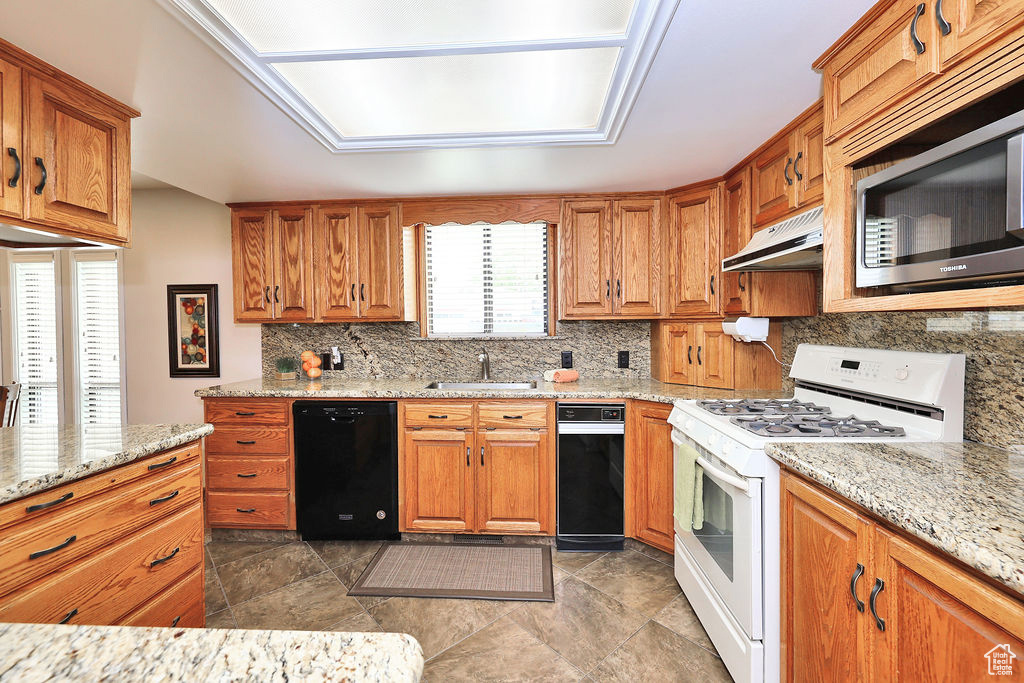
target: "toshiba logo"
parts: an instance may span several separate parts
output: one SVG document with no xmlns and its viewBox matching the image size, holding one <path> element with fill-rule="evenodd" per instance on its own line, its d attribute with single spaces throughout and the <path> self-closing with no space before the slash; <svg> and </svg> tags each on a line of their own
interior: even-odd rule
<svg viewBox="0 0 1024 683">
<path fill-rule="evenodd" d="M 959 265 L 945 266 L 940 267 L 940 272 L 947 272 L 965 270 L 967 269 L 967 266 L 963 264 L 957 264 Z"/>
</svg>

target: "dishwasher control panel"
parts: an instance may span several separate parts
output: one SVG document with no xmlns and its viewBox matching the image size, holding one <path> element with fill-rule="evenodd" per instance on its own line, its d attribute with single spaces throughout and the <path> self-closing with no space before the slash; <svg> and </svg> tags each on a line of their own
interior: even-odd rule
<svg viewBox="0 0 1024 683">
<path fill-rule="evenodd" d="M 623 423 L 625 418 L 625 406 L 621 404 L 557 404 L 557 419 L 558 423 L 575 422 L 598 423 Z"/>
</svg>

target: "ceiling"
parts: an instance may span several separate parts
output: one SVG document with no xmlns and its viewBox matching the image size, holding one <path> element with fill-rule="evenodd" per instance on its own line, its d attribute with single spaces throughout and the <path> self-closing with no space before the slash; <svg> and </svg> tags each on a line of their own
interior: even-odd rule
<svg viewBox="0 0 1024 683">
<path fill-rule="evenodd" d="M 256 200 L 665 189 L 722 173 L 820 97 L 820 77 L 809 64 L 873 4 L 872 0 L 791 0 L 782 4 L 755 0 L 681 0 L 662 45 L 615 145 L 456 148 L 332 153 L 269 100 L 219 54 L 155 0 L 36 0 L 0 4 L 0 20 L 7 40 L 142 111 L 143 115 L 132 124 L 133 168 L 141 176 L 221 202 Z"/>
</svg>

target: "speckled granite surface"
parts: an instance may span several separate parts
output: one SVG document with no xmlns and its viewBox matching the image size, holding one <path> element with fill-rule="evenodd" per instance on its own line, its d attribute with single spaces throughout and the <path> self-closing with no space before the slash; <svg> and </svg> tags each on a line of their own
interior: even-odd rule
<svg viewBox="0 0 1024 683">
<path fill-rule="evenodd" d="M 33 624 L 0 624 L 0 678 L 13 681 L 146 681 L 150 683 L 165 681 L 418 681 L 423 672 L 422 650 L 416 640 L 407 634 L 198 629 L 141 628 L 98 626 L 68 626 Z"/>
<path fill-rule="evenodd" d="M 270 378 L 265 378 L 214 386 L 196 391 L 198 397 L 379 398 L 427 398 L 448 399 L 529 398 L 562 399 L 598 398 L 613 399 L 633 399 L 667 403 L 680 399 L 747 397 L 782 397 L 782 392 L 734 391 L 662 383 L 651 379 L 585 379 L 570 383 L 551 383 L 539 382 L 537 388 L 528 390 L 480 391 L 426 389 L 429 379 L 353 379 L 334 376 L 315 381 L 301 380 L 283 382 Z"/>
<path fill-rule="evenodd" d="M 345 356 L 345 370 L 330 373 L 351 378 L 442 378 L 455 381 L 475 378 L 480 366 L 477 359 L 482 347 L 488 349 L 493 379 L 513 380 L 540 378 L 544 370 L 560 367 L 560 350 L 573 351 L 574 366 L 586 378 L 650 378 L 650 321 L 563 321 L 558 323 L 556 338 L 505 339 L 422 339 L 416 323 L 317 324 L 294 325 L 266 324 L 261 327 L 263 375 L 273 374 L 275 358 L 286 356 L 296 357 L 307 348 L 321 353 L 336 345 Z M 630 369 L 617 369 L 618 350 L 630 351 Z"/>
<path fill-rule="evenodd" d="M 117 424 L 113 425 L 29 425 L 22 427 L 0 428 L 0 504 L 82 478 L 100 471 L 128 463 L 145 456 L 190 442 L 212 433 L 212 425 L 202 424 L 150 425 Z"/>
<path fill-rule="evenodd" d="M 769 443 L 765 451 L 777 461 L 810 478 L 1024 595 L 1024 454 L 971 442 L 900 444 L 808 443 Z"/>
<path fill-rule="evenodd" d="M 783 323 L 783 361 L 791 362 L 798 343 L 809 343 L 941 353 L 962 353 L 966 355 L 965 400 L 965 439 L 1002 446 L 1024 445 L 1024 310 L 991 309 L 983 311 L 949 311 L 828 314 L 815 317 L 786 319 Z"/>
</svg>

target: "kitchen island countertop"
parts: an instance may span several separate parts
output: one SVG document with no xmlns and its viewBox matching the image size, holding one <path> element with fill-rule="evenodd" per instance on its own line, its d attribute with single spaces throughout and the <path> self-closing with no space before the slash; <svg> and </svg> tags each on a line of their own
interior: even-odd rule
<svg viewBox="0 0 1024 683">
<path fill-rule="evenodd" d="M 787 467 L 811 479 L 957 559 L 1024 595 L 1024 454 L 974 442 L 936 443 L 814 443 L 772 442 L 765 447 L 768 455 Z"/>
</svg>

